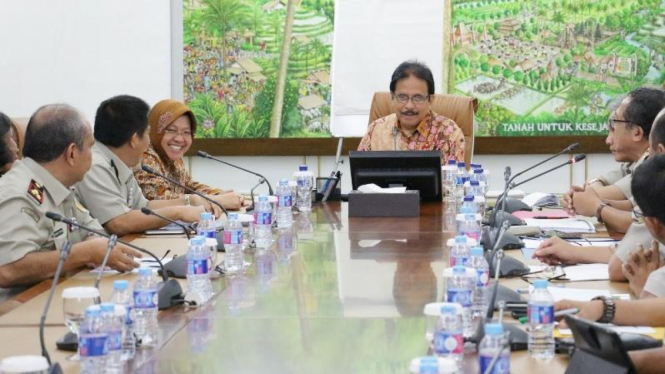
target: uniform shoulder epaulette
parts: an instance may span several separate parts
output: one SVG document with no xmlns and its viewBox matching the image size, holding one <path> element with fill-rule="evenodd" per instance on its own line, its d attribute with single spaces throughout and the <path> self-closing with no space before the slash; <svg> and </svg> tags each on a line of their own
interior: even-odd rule
<svg viewBox="0 0 665 374">
<path fill-rule="evenodd" d="M 36 201 L 39 205 L 43 204 L 44 198 L 44 187 L 33 179 L 30 183 L 27 191 L 28 195 Z"/>
</svg>

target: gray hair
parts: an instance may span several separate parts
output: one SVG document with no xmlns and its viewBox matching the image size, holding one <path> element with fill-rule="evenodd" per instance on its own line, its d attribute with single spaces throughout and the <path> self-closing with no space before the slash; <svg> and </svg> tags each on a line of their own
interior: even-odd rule
<svg viewBox="0 0 665 374">
<path fill-rule="evenodd" d="M 39 163 L 44 163 L 52 161 L 59 157 L 72 143 L 76 145 L 79 150 L 83 149 L 85 138 L 89 130 L 89 126 L 81 113 L 76 109 L 66 104 L 51 104 L 40 107 L 30 118 L 26 131 L 23 151 L 24 157 L 29 157 Z"/>
</svg>

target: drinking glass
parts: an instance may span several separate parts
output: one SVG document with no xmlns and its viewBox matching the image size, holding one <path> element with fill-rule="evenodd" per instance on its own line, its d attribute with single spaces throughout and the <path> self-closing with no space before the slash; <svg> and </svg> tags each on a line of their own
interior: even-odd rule
<svg viewBox="0 0 665 374">
<path fill-rule="evenodd" d="M 62 296 L 63 300 L 63 311 L 65 324 L 78 341 L 79 330 L 84 318 L 85 310 L 88 306 L 94 305 L 100 303 L 100 297 L 99 290 L 94 287 L 71 287 L 63 290 Z M 71 361 L 79 361 L 80 357 L 77 350 L 77 352 L 66 359 Z"/>
</svg>

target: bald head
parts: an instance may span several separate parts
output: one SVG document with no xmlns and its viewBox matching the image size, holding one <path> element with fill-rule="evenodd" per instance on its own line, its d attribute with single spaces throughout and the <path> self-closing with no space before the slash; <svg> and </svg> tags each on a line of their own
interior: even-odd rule
<svg viewBox="0 0 665 374">
<path fill-rule="evenodd" d="M 75 144 L 79 150 L 83 150 L 86 134 L 90 133 L 90 126 L 80 112 L 76 109 L 66 104 L 51 104 L 39 108 L 32 116 L 29 121 L 26 131 L 23 151 L 24 157 L 29 157 L 39 163 L 44 163 L 52 161 L 59 157 L 71 144 Z"/>
</svg>

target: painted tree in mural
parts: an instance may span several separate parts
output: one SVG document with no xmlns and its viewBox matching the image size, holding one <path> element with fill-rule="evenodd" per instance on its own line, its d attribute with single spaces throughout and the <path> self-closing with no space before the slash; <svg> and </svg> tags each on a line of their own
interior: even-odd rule
<svg viewBox="0 0 665 374">
<path fill-rule="evenodd" d="M 277 78 L 277 84 L 272 117 L 270 127 L 270 137 L 276 138 L 280 136 L 281 122 L 284 100 L 284 95 L 288 70 L 288 63 L 289 59 L 295 9 L 299 1 L 295 0 L 288 0 L 287 5 L 286 18 L 281 52 Z"/>
<path fill-rule="evenodd" d="M 233 30 L 244 24 L 247 18 L 248 10 L 246 5 L 240 0 L 203 0 L 206 7 L 203 14 L 203 22 L 207 25 L 209 29 L 216 30 L 220 36 L 222 44 L 222 55 L 225 60 L 228 56 L 227 43 L 228 33 Z M 226 70 L 226 63 L 223 63 L 223 69 Z"/>
</svg>

